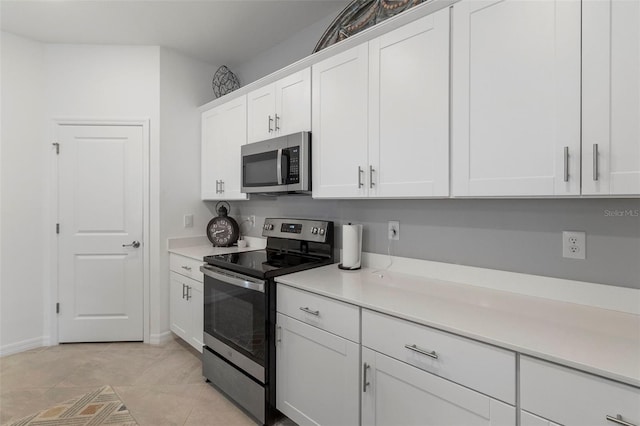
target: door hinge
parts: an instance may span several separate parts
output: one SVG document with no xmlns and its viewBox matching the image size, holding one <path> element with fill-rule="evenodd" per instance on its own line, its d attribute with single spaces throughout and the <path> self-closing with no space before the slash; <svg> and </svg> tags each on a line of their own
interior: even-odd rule
<svg viewBox="0 0 640 426">
<path fill-rule="evenodd" d="M 56 234 L 59 234 L 60 232 L 60 224 L 58 223 L 56 223 Z"/>
<path fill-rule="evenodd" d="M 56 313 L 59 314 L 60 312 L 60 303 L 56 303 Z"/>
<path fill-rule="evenodd" d="M 52 143 L 53 146 L 55 146 L 57 156 L 58 154 L 59 156 L 60 150 L 60 144 L 56 142 Z"/>
</svg>

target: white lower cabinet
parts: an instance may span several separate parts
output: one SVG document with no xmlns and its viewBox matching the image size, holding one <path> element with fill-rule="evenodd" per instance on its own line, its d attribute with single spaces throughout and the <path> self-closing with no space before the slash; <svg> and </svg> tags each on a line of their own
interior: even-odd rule
<svg viewBox="0 0 640 426">
<path fill-rule="evenodd" d="M 300 425 L 357 425 L 359 421 L 359 397 L 358 393 L 359 371 L 359 344 L 309 325 L 279 313 L 277 319 L 278 328 L 277 357 L 277 407 L 281 412 Z"/>
<path fill-rule="evenodd" d="M 568 426 L 578 426 L 589 425 L 593 426 L 640 425 L 640 389 L 582 372 L 533 358 L 522 356 L 520 366 L 521 400 L 521 422 L 522 426 L 554 425 L 554 422 Z M 543 419 L 549 419 L 545 424 Z M 532 417 L 529 413 L 536 414 Z"/>
<path fill-rule="evenodd" d="M 170 330 L 202 353 L 203 344 L 203 306 L 204 302 L 203 295 L 203 277 L 198 268 L 202 263 L 180 255 L 170 254 Z"/>
<path fill-rule="evenodd" d="M 464 425 L 468 426 L 479 425 L 515 425 L 516 421 L 515 407 L 511 406 L 469 389 L 367 348 L 362 347 L 362 425 L 418 425 L 425 426 Z"/>
</svg>

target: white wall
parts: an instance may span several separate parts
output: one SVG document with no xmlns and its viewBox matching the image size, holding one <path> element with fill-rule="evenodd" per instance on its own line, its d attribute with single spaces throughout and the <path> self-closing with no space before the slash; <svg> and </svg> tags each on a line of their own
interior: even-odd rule
<svg viewBox="0 0 640 426">
<path fill-rule="evenodd" d="M 43 259 L 47 258 L 49 229 L 45 229 L 46 219 L 44 215 L 46 171 L 51 147 L 46 141 L 44 127 L 45 108 L 43 98 L 45 85 L 44 62 L 44 50 L 41 44 L 6 33 L 0 33 L 1 71 L 1 120 L 0 167 L 1 171 L 0 208 L 0 354 L 10 353 L 41 346 L 46 339 L 44 329 L 43 299 L 38 296 L 44 293 L 46 269 Z"/>
<path fill-rule="evenodd" d="M 155 322 L 158 328 L 151 333 L 169 332 L 169 275 L 168 254 L 166 249 L 166 238 L 199 235 L 204 235 L 206 225 L 213 215 L 200 200 L 200 114 L 198 107 L 214 98 L 211 86 L 211 80 L 217 67 L 192 59 L 172 50 L 163 48 L 160 57 L 160 174 L 160 236 L 161 246 L 159 266 L 160 273 L 159 282 L 158 318 Z M 186 229 L 183 225 L 184 214 L 194 214 L 194 226 Z"/>
<path fill-rule="evenodd" d="M 299 60 L 311 54 L 321 36 L 339 13 L 343 10 L 350 1 L 345 1 L 344 4 L 337 7 L 334 13 L 306 28 L 284 41 L 265 51 L 248 61 L 240 64 L 229 64 L 230 68 L 238 77 L 242 86 L 246 85 Z"/>
</svg>

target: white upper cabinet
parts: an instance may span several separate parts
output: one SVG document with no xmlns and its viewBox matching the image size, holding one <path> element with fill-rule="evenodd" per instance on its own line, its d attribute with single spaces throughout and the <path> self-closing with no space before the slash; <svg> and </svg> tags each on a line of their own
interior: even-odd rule
<svg viewBox="0 0 640 426">
<path fill-rule="evenodd" d="M 324 60 L 314 65 L 312 71 L 312 185 L 314 198 L 356 198 L 366 196 L 366 172 L 368 164 L 367 148 L 368 142 L 367 137 L 368 47 L 366 43 Z"/>
<path fill-rule="evenodd" d="M 560 0 L 534 1 L 505 0 L 497 1 L 463 0 L 453 6 L 452 75 L 452 196 L 559 196 L 580 194 L 580 82 L 581 2 Z"/>
<path fill-rule="evenodd" d="M 311 69 L 307 68 L 254 91 L 248 93 L 248 142 L 255 142 L 302 131 L 309 131 L 311 127 Z"/>
<path fill-rule="evenodd" d="M 408 198 L 448 196 L 449 189 L 449 9 L 444 9 L 314 65 L 312 73 L 313 89 L 313 197 L 318 198 L 399 197 Z"/>
<path fill-rule="evenodd" d="M 202 200 L 238 200 L 247 199 L 247 195 L 240 192 L 241 186 L 241 158 L 240 147 L 247 142 L 247 125 L 246 96 L 242 96 L 224 104 L 202 113 L 201 194 Z"/>
<path fill-rule="evenodd" d="M 449 196 L 449 8 L 436 12 L 373 40 L 369 44 L 369 151 L 368 180 L 369 196 L 389 198 L 394 197 Z"/>
<path fill-rule="evenodd" d="M 640 5 L 639 1 L 617 0 L 583 1 L 583 65 L 582 69 L 583 85 L 583 99 L 582 193 L 592 195 L 640 195 Z"/>
</svg>

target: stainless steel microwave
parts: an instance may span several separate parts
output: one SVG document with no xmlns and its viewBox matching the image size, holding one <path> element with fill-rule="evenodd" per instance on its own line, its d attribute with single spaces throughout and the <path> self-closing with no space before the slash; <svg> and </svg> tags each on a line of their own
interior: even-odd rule
<svg viewBox="0 0 640 426">
<path fill-rule="evenodd" d="M 309 132 L 301 132 L 268 140 L 241 146 L 242 176 L 241 192 L 246 193 L 309 193 L 311 189 L 311 162 L 310 143 L 311 138 Z"/>
</svg>

